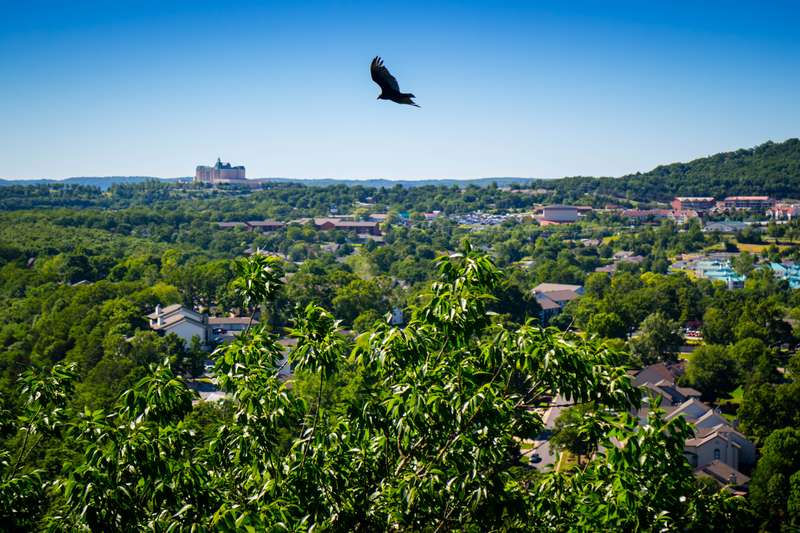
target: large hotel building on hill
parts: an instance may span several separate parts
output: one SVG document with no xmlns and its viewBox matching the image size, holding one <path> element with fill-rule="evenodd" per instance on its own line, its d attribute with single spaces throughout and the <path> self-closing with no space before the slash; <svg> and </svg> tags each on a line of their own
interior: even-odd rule
<svg viewBox="0 0 800 533">
<path fill-rule="evenodd" d="M 245 171 L 245 166 L 233 166 L 229 163 L 224 163 L 218 158 L 214 166 L 205 166 L 201 165 L 196 167 L 195 180 L 197 182 L 215 184 L 238 183 L 246 182 Z"/>
</svg>

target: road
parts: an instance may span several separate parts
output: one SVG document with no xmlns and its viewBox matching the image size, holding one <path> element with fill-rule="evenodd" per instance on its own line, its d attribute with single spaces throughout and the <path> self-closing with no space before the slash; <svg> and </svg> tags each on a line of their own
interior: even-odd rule
<svg viewBox="0 0 800 533">
<path fill-rule="evenodd" d="M 523 455 L 530 457 L 535 453 L 541 457 L 541 462 L 532 465 L 539 471 L 545 471 L 553 468 L 557 460 L 557 453 L 550 448 L 549 438 L 551 433 L 554 428 L 555 421 L 560 415 L 564 408 L 563 405 L 567 403 L 566 399 L 559 395 L 553 398 L 550 405 L 545 411 L 542 417 L 545 429 L 537 438 L 531 441 L 526 441 L 531 447 L 524 451 Z"/>
</svg>

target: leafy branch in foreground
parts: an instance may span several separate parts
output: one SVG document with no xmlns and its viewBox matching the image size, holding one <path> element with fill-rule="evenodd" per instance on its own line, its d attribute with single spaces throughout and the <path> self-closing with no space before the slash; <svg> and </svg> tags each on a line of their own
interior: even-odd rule
<svg viewBox="0 0 800 533">
<path fill-rule="evenodd" d="M 665 423 L 656 411 L 644 427 L 627 414 L 641 398 L 621 364 L 625 355 L 596 340 L 569 336 L 531 322 L 509 326 L 489 311 L 503 276 L 489 259 L 467 247 L 464 252 L 437 259 L 440 277 L 411 309 L 409 322 L 403 328 L 381 321 L 350 343 L 331 314 L 313 303 L 300 310 L 289 333 L 298 341 L 287 355 L 265 323 L 253 325 L 215 354 L 217 383 L 229 396 L 233 414 L 209 441 L 200 440 L 185 419 L 192 410 L 193 394 L 167 364 L 157 366 L 121 398 L 113 412 L 87 411 L 69 426 L 70 446 L 85 451 L 57 483 L 62 504 L 50 523 L 99 530 L 292 530 L 379 531 L 383 530 L 466 531 L 517 530 L 533 531 L 668 530 L 704 531 L 736 528 L 739 499 L 700 490 L 684 457 L 682 443 L 690 431 L 681 418 Z M 578 431 L 598 444 L 596 454 L 580 468 L 567 472 L 520 475 L 520 442 L 543 431 L 542 411 L 553 395 L 597 408 L 586 415 Z M 278 264 L 252 257 L 239 266 L 240 277 L 234 284 L 249 308 L 267 304 L 281 286 Z M 363 388 L 348 409 L 328 409 L 322 400 L 323 384 L 345 370 L 363 377 Z M 280 372 L 287 361 L 299 375 L 313 375 L 320 381 L 308 399 L 295 391 L 296 378 L 283 379 Z"/>
</svg>

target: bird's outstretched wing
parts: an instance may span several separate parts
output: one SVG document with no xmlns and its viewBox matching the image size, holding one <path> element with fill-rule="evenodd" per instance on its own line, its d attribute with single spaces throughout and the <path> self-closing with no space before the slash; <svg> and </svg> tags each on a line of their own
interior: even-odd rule
<svg viewBox="0 0 800 533">
<path fill-rule="evenodd" d="M 391 91 L 398 92 L 400 91 L 397 80 L 393 77 L 383 63 L 383 61 L 380 57 L 376 56 L 373 60 L 370 68 L 371 76 L 374 82 L 379 85 L 382 91 L 391 92 Z"/>
</svg>

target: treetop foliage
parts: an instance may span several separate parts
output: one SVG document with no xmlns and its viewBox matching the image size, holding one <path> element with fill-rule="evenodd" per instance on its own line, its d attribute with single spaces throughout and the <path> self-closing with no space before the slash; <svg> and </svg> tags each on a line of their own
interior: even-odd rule
<svg viewBox="0 0 800 533">
<path fill-rule="evenodd" d="M 707 531 L 735 529 L 741 502 L 724 492 L 709 493 L 697 485 L 683 453 L 683 441 L 691 432 L 682 417 L 665 423 L 656 409 L 645 427 L 628 414 L 641 398 L 621 363 L 623 355 L 602 342 L 561 333 L 529 321 L 520 325 L 502 321 L 488 310 L 503 277 L 490 259 L 468 247 L 462 252 L 437 259 L 439 278 L 414 306 L 405 328 L 380 321 L 350 344 L 332 315 L 313 303 L 299 310 L 290 332 L 298 340 L 287 356 L 297 373 L 320 377 L 317 397 L 299 398 L 280 374 L 284 353 L 266 323 L 255 324 L 215 354 L 215 371 L 220 387 L 229 393 L 232 412 L 206 440 L 199 437 L 191 421 L 194 395 L 167 361 L 152 366 L 146 375 L 121 396 L 111 411 L 85 409 L 56 423 L 76 454 L 62 470 L 40 484 L 40 473 L 1 466 L 0 499 L 7 524 L 104 531 L 153 530 L 391 530 L 662 531 L 666 530 Z M 555 393 L 575 403 L 592 403 L 599 407 L 580 427 L 601 442 L 597 456 L 580 470 L 539 474 L 529 473 L 519 460 L 520 442 L 543 431 L 541 410 Z M 273 262 L 254 258 L 239 266 L 237 286 L 254 304 L 268 302 L 279 270 Z M 42 413 L 67 392 L 75 377 L 58 365 L 42 383 L 29 376 L 23 385 L 32 396 L 30 408 Z M 362 388 L 347 410 L 329 410 L 321 400 L 324 381 L 347 369 L 362 376 Z M 31 433 L 32 422 L 25 415 L 4 422 L 22 435 Z M 49 509 L 44 516 L 34 512 L 33 499 Z"/>
</svg>

